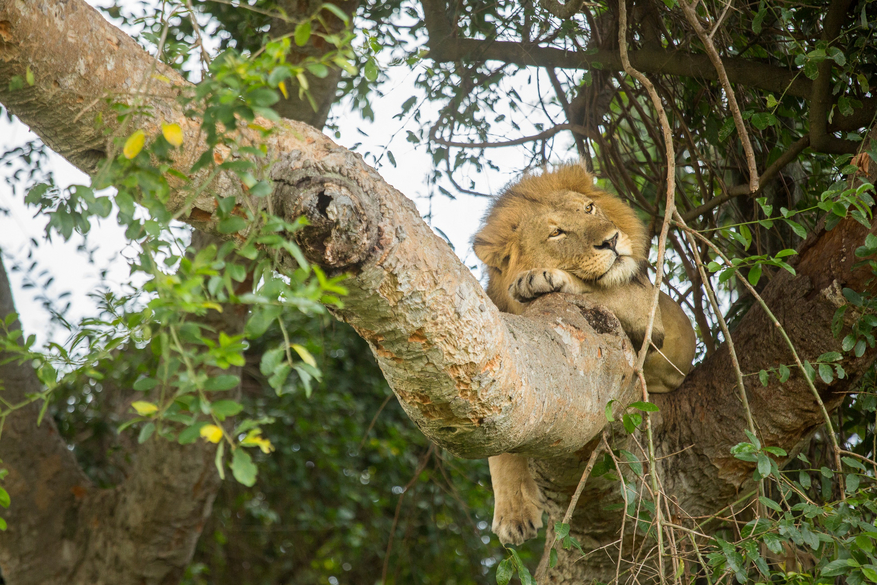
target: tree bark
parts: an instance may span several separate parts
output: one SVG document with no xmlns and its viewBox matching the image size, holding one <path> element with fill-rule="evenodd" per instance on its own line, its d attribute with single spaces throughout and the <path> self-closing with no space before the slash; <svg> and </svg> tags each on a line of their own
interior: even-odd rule
<svg viewBox="0 0 877 585">
<path fill-rule="evenodd" d="M 550 525 L 561 517 L 586 460 L 605 425 L 605 406 L 616 399 L 616 413 L 636 398 L 631 382 L 633 350 L 613 315 L 581 298 L 553 294 L 534 303 L 523 317 L 500 314 L 450 248 L 423 223 L 412 203 L 385 182 L 359 158 L 304 124 L 284 121 L 267 140 L 275 186 L 270 208 L 288 220 L 304 214 L 311 224 L 296 236 L 307 257 L 331 273 L 348 272 L 350 294 L 336 316 L 350 323 L 368 341 L 386 377 L 407 413 L 431 440 L 463 457 L 483 457 L 514 450 L 537 458 L 533 465 L 548 498 Z M 185 84 L 78 0 L 19 2 L 0 0 L 0 101 L 75 164 L 87 164 L 92 155 L 109 151 L 88 116 L 75 116 L 91 103 L 99 111 L 105 95 L 130 96 L 132 79 L 156 66 L 172 83 L 141 98 L 155 111 L 154 121 L 137 121 L 148 133 L 157 134 L 159 122 L 177 122 L 186 130 L 185 150 L 178 163 L 185 170 L 200 154 L 196 125 L 183 116 L 173 99 Z M 742 415 L 725 348 L 694 371 L 676 393 L 652 398 L 662 411 L 653 420 L 661 463 L 660 478 L 679 515 L 713 513 L 750 488 L 752 466 L 732 458 L 727 450 L 744 439 Z M 853 252 L 869 231 L 847 219 L 830 232 L 819 231 L 801 247 L 795 278 L 780 272 L 763 293 L 805 360 L 839 348 L 828 327 L 844 286 L 873 291 L 867 272 L 851 271 Z M 821 416 L 799 373 L 783 385 L 748 385 L 749 399 L 764 442 L 791 450 L 821 423 Z M 614 541 L 621 514 L 603 510 L 606 501 L 617 496 L 617 485 L 594 480 L 580 501 L 572 532 L 591 550 Z M 752 309 L 735 333 L 736 348 L 745 373 L 790 362 L 789 355 L 759 308 Z M 215 232 L 214 196 L 234 196 L 234 177 L 221 177 L 187 210 L 185 193 L 173 193 L 167 206 L 204 231 Z M 566 551 L 548 582 L 571 583 L 613 577 L 615 564 L 602 553 L 580 564 Z M 874 349 L 857 359 L 847 354 L 841 362 L 849 377 L 817 386 L 830 408 L 836 405 L 875 357 Z M 24 75 L 29 66 L 38 82 L 21 93 L 6 90 L 12 75 Z M 145 508 L 131 504 L 115 522 L 127 527 Z M 72 61 L 89 75 L 68 73 Z M 18 541 L 5 539 L 3 549 L 13 551 Z M 241 130 L 242 141 L 259 139 Z M 123 64 L 126 76 L 114 72 Z"/>
</svg>

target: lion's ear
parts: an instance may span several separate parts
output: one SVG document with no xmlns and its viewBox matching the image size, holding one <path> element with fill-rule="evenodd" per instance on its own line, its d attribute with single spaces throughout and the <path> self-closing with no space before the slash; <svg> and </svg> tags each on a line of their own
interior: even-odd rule
<svg viewBox="0 0 877 585">
<path fill-rule="evenodd" d="M 488 266 L 496 269 L 502 272 L 508 266 L 510 258 L 510 246 L 507 241 L 503 243 L 490 240 L 482 231 L 474 236 L 473 243 L 473 249 L 477 257 Z"/>
</svg>

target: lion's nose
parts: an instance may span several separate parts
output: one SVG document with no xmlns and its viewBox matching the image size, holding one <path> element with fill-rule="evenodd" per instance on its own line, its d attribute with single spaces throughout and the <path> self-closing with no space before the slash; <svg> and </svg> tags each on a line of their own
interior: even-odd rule
<svg viewBox="0 0 877 585">
<path fill-rule="evenodd" d="M 611 250 L 616 251 L 616 246 L 618 239 L 619 234 L 617 232 L 610 238 L 606 240 L 601 244 L 594 247 L 600 249 Z"/>
</svg>

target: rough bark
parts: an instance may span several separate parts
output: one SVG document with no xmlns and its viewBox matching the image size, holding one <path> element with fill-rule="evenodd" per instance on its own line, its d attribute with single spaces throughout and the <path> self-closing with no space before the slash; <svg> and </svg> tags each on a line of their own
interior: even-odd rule
<svg viewBox="0 0 877 585">
<path fill-rule="evenodd" d="M 275 212 L 289 219 L 304 213 L 311 223 L 297 238 L 308 258 L 331 272 L 348 271 L 350 294 L 337 316 L 352 324 L 370 344 L 387 379 L 409 415 L 432 440 L 461 456 L 482 457 L 512 450 L 539 457 L 534 466 L 549 498 L 550 524 L 560 516 L 603 423 L 607 400 L 617 399 L 621 408 L 633 399 L 630 381 L 632 350 L 613 316 L 579 298 L 552 295 L 535 303 L 523 317 L 500 314 L 446 244 L 431 233 L 410 201 L 380 179 L 363 161 L 304 124 L 278 124 L 268 141 L 275 191 L 270 201 Z M 105 95 L 128 96 L 131 82 L 113 72 L 123 62 L 128 76 L 151 70 L 152 59 L 77 0 L 22 3 L 0 0 L 0 100 L 63 154 L 83 165 L 89 151 L 107 151 L 92 129 L 92 120 L 74 114 Z M 654 427 L 662 455 L 686 450 L 663 461 L 661 475 L 664 487 L 686 513 L 713 512 L 747 489 L 752 467 L 729 457 L 728 448 L 743 439 L 743 423 L 725 350 L 719 350 L 675 393 L 653 399 L 662 409 Z M 873 291 L 862 271 L 851 272 L 852 251 L 863 242 L 867 230 L 847 220 L 830 232 L 819 231 L 802 248 L 796 277 L 776 275 L 764 295 L 806 360 L 838 348 L 839 342 L 826 332 L 844 286 Z M 822 421 L 799 376 L 781 386 L 748 387 L 754 415 L 766 442 L 791 449 Z M 754 308 L 735 333 L 738 354 L 746 372 L 791 362 L 758 308 Z M 603 508 L 614 487 L 595 481 L 580 501 L 573 529 L 586 546 L 596 548 L 615 539 L 620 516 Z M 200 154 L 196 126 L 181 115 L 172 98 L 184 83 L 170 71 L 171 86 L 143 98 L 155 109 L 157 121 L 179 122 L 186 132 L 186 151 L 178 162 L 183 169 Z M 580 564 L 564 554 L 549 582 L 570 583 L 605 577 L 614 567 L 602 554 Z M 234 177 L 221 177 L 186 216 L 199 230 L 215 230 L 213 196 L 235 195 Z M 819 387 L 829 405 L 836 405 L 841 393 L 851 387 L 875 355 L 871 349 L 859 360 L 846 356 L 841 363 L 850 377 Z M 24 74 L 29 65 L 38 82 L 20 95 L 5 89 L 10 76 Z M 90 76 L 62 74 L 69 62 L 81 63 Z M 176 193 L 167 204 L 173 212 L 183 209 L 185 195 Z M 140 121 L 142 128 L 155 132 L 154 122 Z M 57 54 L 48 39 L 62 39 Z M 112 38 L 112 51 L 99 43 Z M 49 107 L 55 115 L 43 117 Z"/>
</svg>

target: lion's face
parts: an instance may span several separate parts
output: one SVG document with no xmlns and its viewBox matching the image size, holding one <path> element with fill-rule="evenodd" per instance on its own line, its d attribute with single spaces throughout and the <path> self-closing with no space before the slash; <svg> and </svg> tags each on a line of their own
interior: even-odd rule
<svg viewBox="0 0 877 585">
<path fill-rule="evenodd" d="M 600 288 L 609 288 L 626 285 L 637 275 L 647 258 L 649 240 L 645 227 L 630 207 L 620 199 L 595 187 L 592 176 L 579 165 L 564 165 L 537 175 L 529 175 L 512 185 L 494 202 L 473 242 L 475 253 L 488 267 L 488 295 L 501 310 L 520 314 L 524 307 L 509 296 L 508 288 L 517 275 L 527 270 L 543 268 L 559 269 L 571 273 L 589 285 Z"/>
<path fill-rule="evenodd" d="M 557 193 L 558 205 L 539 209 L 532 217 L 524 220 L 516 230 L 519 235 L 518 248 L 510 259 L 509 273 L 515 273 L 535 267 L 560 269 L 571 273 L 583 280 L 600 287 L 612 287 L 629 282 L 637 272 L 638 262 L 633 256 L 631 239 L 612 222 L 594 199 L 574 192 Z"/>
</svg>

